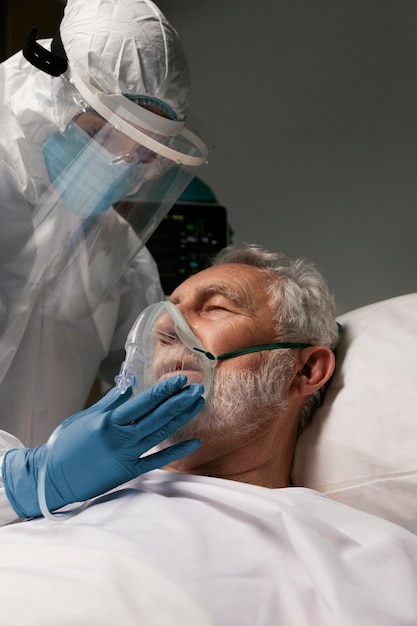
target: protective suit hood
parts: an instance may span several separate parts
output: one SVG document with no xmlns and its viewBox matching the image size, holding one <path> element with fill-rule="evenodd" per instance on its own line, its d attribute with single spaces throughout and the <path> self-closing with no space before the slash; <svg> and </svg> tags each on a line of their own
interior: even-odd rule
<svg viewBox="0 0 417 626">
<path fill-rule="evenodd" d="M 190 88 L 189 70 L 183 49 L 177 33 L 158 8 L 148 0 L 87 0 L 70 0 L 67 5 L 60 28 L 61 39 L 70 64 L 80 63 L 107 91 L 154 97 L 168 104 L 175 112 L 179 119 L 183 119 L 189 106 Z"/>
</svg>

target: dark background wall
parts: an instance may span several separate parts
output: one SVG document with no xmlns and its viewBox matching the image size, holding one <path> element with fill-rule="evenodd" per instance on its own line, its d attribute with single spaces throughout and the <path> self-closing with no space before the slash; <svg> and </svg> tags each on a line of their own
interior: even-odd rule
<svg viewBox="0 0 417 626">
<path fill-rule="evenodd" d="M 0 52 L 2 60 L 6 58 L 23 47 L 25 41 L 29 30 L 33 27 L 38 27 L 38 37 L 47 37 L 54 34 L 61 19 L 63 12 L 65 1 L 53 0 L 1 0 L 0 15 Z"/>
<path fill-rule="evenodd" d="M 200 174 L 228 210 L 235 243 L 255 242 L 294 256 L 305 256 L 316 262 L 327 277 L 339 303 L 339 312 L 416 290 L 417 232 L 417 76 L 417 2 L 413 0 L 257 0 L 159 0 L 158 4 L 179 32 L 190 61 L 193 85 L 193 110 L 215 137 L 217 146 L 209 165 Z M 18 49 L 29 27 L 38 24 L 40 35 L 54 33 L 63 5 L 57 1 L 9 2 L 10 46 Z"/>
<path fill-rule="evenodd" d="M 183 40 L 192 67 L 194 109 L 216 137 L 217 148 L 203 176 L 229 210 L 230 220 L 235 232 L 235 242 L 252 241 L 298 256 L 307 256 L 319 265 L 335 291 L 341 312 L 368 303 L 417 290 L 417 73 L 417 3 L 413 0 L 256 0 L 174 0 L 159 0 L 159 6 L 174 23 Z"/>
</svg>

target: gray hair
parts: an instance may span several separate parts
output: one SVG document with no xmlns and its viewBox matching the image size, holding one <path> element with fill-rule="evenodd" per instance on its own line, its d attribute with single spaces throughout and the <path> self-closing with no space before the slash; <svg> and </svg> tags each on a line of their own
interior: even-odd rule
<svg viewBox="0 0 417 626">
<path fill-rule="evenodd" d="M 276 341 L 303 342 L 327 346 L 334 351 L 339 338 L 339 330 L 336 320 L 336 310 L 334 298 L 321 274 L 313 263 L 302 258 L 292 260 L 281 252 L 270 252 L 259 246 L 250 244 L 240 247 L 226 247 L 212 259 L 212 265 L 239 263 L 257 267 L 264 270 L 274 277 L 269 289 L 270 303 L 276 312 L 274 318 L 277 324 L 277 334 Z M 300 412 L 299 433 L 310 420 L 315 409 L 321 402 L 324 392 L 323 388 L 310 395 Z"/>
</svg>

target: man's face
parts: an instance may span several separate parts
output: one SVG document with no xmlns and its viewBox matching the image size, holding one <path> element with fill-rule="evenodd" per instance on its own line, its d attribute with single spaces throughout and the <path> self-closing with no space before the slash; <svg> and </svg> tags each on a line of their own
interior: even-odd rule
<svg viewBox="0 0 417 626">
<path fill-rule="evenodd" d="M 211 267 L 189 278 L 174 291 L 169 299 L 178 306 L 192 330 L 207 350 L 216 356 L 235 349 L 269 342 L 275 339 L 276 331 L 271 308 L 269 304 L 268 288 L 272 279 L 266 272 L 258 268 L 242 264 L 224 264 L 224 265 Z M 229 368 L 242 367 L 242 361 L 233 359 L 218 364 Z"/>
<path fill-rule="evenodd" d="M 151 377 L 154 382 L 178 370 L 184 371 L 188 378 L 188 382 L 203 382 L 202 366 L 204 362 L 211 372 L 214 365 L 218 369 L 237 368 L 234 360 L 211 361 L 202 353 L 201 348 L 217 356 L 236 348 L 243 348 L 271 340 L 274 336 L 274 325 L 272 321 L 272 314 L 267 303 L 266 290 L 269 278 L 265 273 L 249 266 L 228 264 L 223 269 L 213 268 L 202 272 L 188 280 L 172 294 L 169 312 L 165 312 L 155 320 L 151 334 L 154 338 L 155 351 L 151 358 Z M 182 313 L 186 323 L 185 327 L 180 321 L 176 329 L 175 316 Z M 246 362 L 254 361 L 240 357 L 237 362 L 240 371 Z"/>
<path fill-rule="evenodd" d="M 268 288 L 272 279 L 264 270 L 242 264 L 225 264 L 207 269 L 188 279 L 172 293 L 170 300 L 179 307 L 191 329 L 207 350 L 216 356 L 237 349 L 276 341 L 277 331 L 269 301 Z M 265 419 L 270 410 L 283 405 L 287 390 L 292 361 L 290 356 L 268 351 L 263 351 L 220 361 L 216 364 L 212 396 L 206 408 L 183 429 L 177 432 L 170 442 L 194 436 L 207 439 L 233 433 L 237 436 L 249 433 L 255 429 L 260 420 Z"/>
</svg>

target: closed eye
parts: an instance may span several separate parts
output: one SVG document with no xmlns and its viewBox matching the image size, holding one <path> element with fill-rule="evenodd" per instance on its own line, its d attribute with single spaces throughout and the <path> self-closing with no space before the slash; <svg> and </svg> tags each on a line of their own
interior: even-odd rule
<svg viewBox="0 0 417 626">
<path fill-rule="evenodd" d="M 229 310 L 227 307 L 219 305 L 209 305 L 204 307 L 204 310 L 209 310 L 207 311 L 214 310 Z"/>
<path fill-rule="evenodd" d="M 204 304 L 203 303 L 202 310 L 203 312 L 218 311 L 223 311 L 230 312 L 232 307 L 231 307 L 229 302 L 224 299 L 223 297 L 219 298 L 215 297 L 217 298 L 212 298 Z"/>
</svg>

